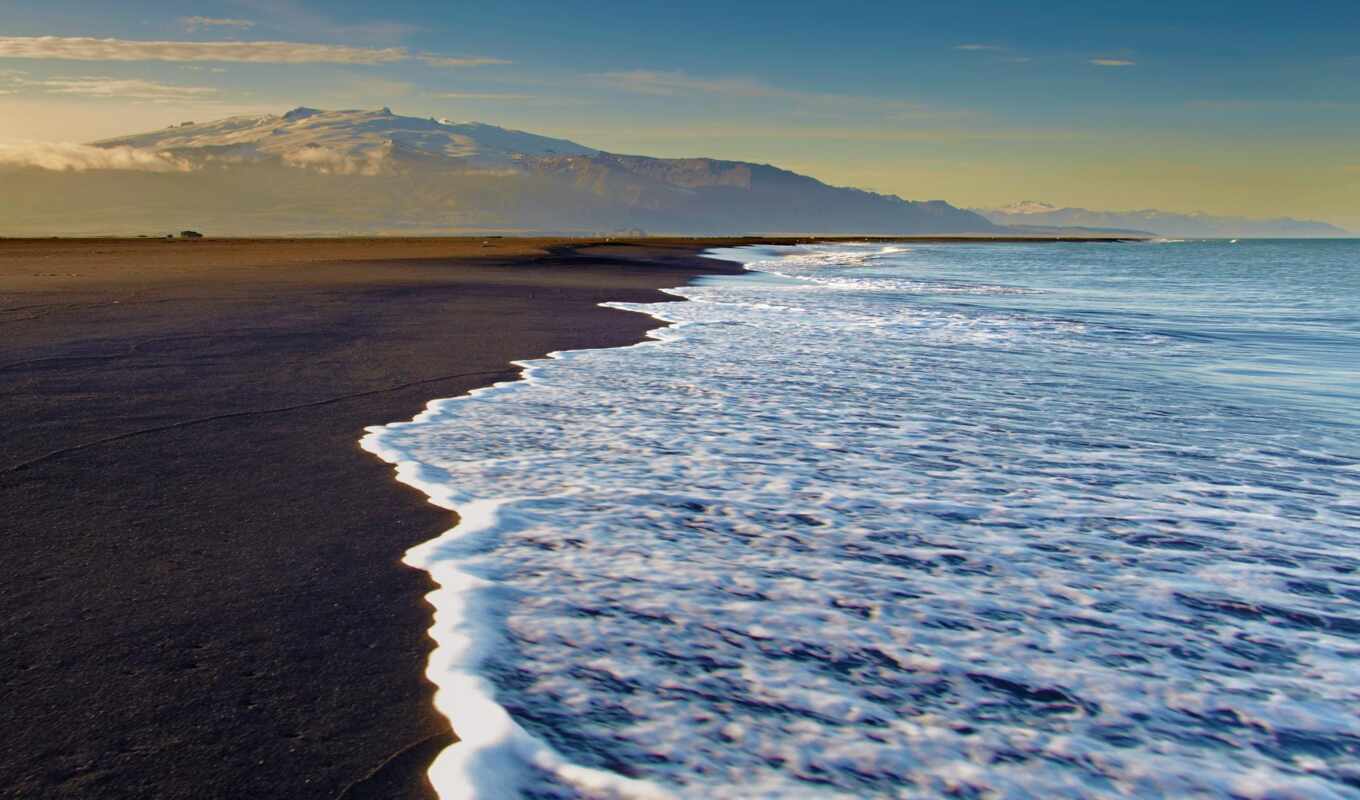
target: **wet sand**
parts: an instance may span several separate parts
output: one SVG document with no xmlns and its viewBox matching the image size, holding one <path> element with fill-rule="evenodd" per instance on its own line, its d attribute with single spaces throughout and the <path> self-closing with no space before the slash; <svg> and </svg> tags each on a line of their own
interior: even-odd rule
<svg viewBox="0 0 1360 800">
<path fill-rule="evenodd" d="M 430 648 L 427 576 L 398 562 L 406 548 L 441 534 L 455 520 L 394 480 L 389 467 L 356 446 L 364 427 L 412 417 L 432 398 L 452 396 L 518 374 L 507 363 L 553 350 L 631 344 L 657 323 L 648 317 L 596 307 L 603 300 L 663 300 L 657 290 L 730 265 L 698 259 L 698 242 L 650 242 L 643 246 L 551 241 L 434 239 L 300 241 L 0 240 L 0 687 L 0 795 L 8 797 L 308 798 L 431 797 L 424 770 L 451 736 L 422 674 Z"/>
</svg>

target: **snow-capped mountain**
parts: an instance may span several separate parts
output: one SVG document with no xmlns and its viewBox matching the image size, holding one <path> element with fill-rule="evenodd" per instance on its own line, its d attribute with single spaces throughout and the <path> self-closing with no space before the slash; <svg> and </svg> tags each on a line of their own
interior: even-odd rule
<svg viewBox="0 0 1360 800">
<path fill-rule="evenodd" d="M 566 155 L 592 156 L 599 152 L 575 143 L 474 122 L 456 123 L 451 121 L 397 116 L 389 110 L 327 112 L 301 106 L 280 116 L 240 116 L 203 124 L 187 123 L 165 130 L 95 142 L 95 146 L 107 148 L 127 147 L 158 152 L 175 158 L 211 160 L 265 160 L 277 158 L 287 165 L 328 172 L 374 174 L 399 169 L 403 161 L 427 164 L 433 162 L 472 168 L 508 168 L 527 157 Z"/>
<path fill-rule="evenodd" d="M 866 234 L 995 233 L 1001 230 L 978 215 L 940 201 L 912 202 L 898 197 L 838 187 L 768 165 L 703 158 L 665 159 L 608 153 L 572 142 L 479 123 L 399 116 L 389 111 L 325 111 L 302 107 L 281 115 L 241 116 L 51 150 L 36 157 L 0 153 L 0 169 L 15 192 L 0 193 L 0 232 L 136 232 L 193 228 L 221 234 L 262 233 L 520 231 L 594 232 L 636 227 L 659 233 L 825 233 Z"/>
<path fill-rule="evenodd" d="M 1059 207 L 1041 201 L 1023 200 L 996 210 L 997 212 L 1015 215 L 1037 214 L 1048 213 L 1060 210 Z"/>
<path fill-rule="evenodd" d="M 1124 211 L 1094 211 L 1082 208 L 1064 208 L 1038 201 L 1026 200 L 999 208 L 974 210 L 995 224 L 1030 229 L 1042 228 L 1046 230 L 1078 228 L 1088 231 L 1132 232 L 1141 231 L 1167 237 L 1188 238 L 1273 237 L 1287 238 L 1348 236 L 1347 231 L 1325 222 L 1287 218 L 1265 219 L 1219 216 L 1202 213 L 1187 214 L 1148 209 Z"/>
</svg>

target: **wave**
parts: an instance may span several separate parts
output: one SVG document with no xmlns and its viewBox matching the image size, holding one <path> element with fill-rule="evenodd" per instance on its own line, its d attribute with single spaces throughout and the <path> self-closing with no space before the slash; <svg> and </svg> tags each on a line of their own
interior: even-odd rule
<svg viewBox="0 0 1360 800">
<path fill-rule="evenodd" d="M 974 306 L 959 307 L 907 289 L 931 254 L 860 247 L 735 251 L 755 269 L 786 275 L 724 278 L 670 291 L 690 303 L 606 304 L 671 323 L 632 348 L 576 351 L 519 363 L 524 378 L 432 404 L 413 421 L 369 429 L 362 446 L 397 466 L 398 478 L 461 516 L 458 527 L 406 556 L 434 576 L 436 701 L 464 741 L 443 753 L 430 773 L 442 797 L 836 797 L 1028 792 L 1048 796 L 1337 795 L 1346 763 L 1360 752 L 1360 724 L 1348 712 L 1347 656 L 1360 634 L 1347 612 L 1360 598 L 1354 459 L 1298 416 L 1236 404 L 1168 372 L 1221 342 L 1145 333 L 1158 320 L 1116 315 L 1082 323 L 1012 304 L 1046 297 L 1014 293 L 979 267 Z M 1066 251 L 1021 250 L 1025 270 L 1068 267 Z M 989 250 L 963 254 L 984 264 L 1013 252 Z"/>
<path fill-rule="evenodd" d="M 438 587 L 426 597 L 435 611 L 429 634 L 436 643 L 425 675 L 437 686 L 435 704 L 460 738 L 458 744 L 445 749 L 430 767 L 429 776 L 441 800 L 472 800 L 507 797 L 520 791 L 535 773 L 553 776 L 563 785 L 589 792 L 594 797 L 628 800 L 663 800 L 671 795 L 654 784 L 570 763 L 546 743 L 526 732 L 496 700 L 494 688 L 481 671 L 489 653 L 503 638 L 493 600 L 487 594 L 495 584 L 467 570 L 462 559 L 449 556 L 449 551 L 476 541 L 496 538 L 509 524 L 503 509 L 532 497 L 478 498 L 462 491 L 450 475 L 412 455 L 393 436 L 406 429 L 430 424 L 456 414 L 458 404 L 496 399 L 534 385 L 536 373 L 545 362 L 569 359 L 582 351 L 554 351 L 543 359 L 511 362 L 522 370 L 519 378 L 476 389 L 463 396 L 435 400 L 409 422 L 369 427 L 359 446 L 395 467 L 397 480 L 424 493 L 429 503 L 456 513 L 459 523 L 442 536 L 409 550 L 402 562 L 427 572 Z M 654 330 L 638 347 L 657 342 Z"/>
</svg>

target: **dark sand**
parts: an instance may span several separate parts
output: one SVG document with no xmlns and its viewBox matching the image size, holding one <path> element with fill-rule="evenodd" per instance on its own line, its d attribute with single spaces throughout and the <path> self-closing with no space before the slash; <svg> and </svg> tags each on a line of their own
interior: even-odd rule
<svg viewBox="0 0 1360 800">
<path fill-rule="evenodd" d="M 0 688 L 0 795 L 7 797 L 303 798 L 432 796 L 424 770 L 451 736 L 422 674 L 430 648 L 427 575 L 398 563 L 406 548 L 443 533 L 455 520 L 394 480 L 390 467 L 357 447 L 363 427 L 412 417 L 432 398 L 452 396 L 518 374 L 507 363 L 553 350 L 631 344 L 658 323 L 641 315 L 597 308 L 603 300 L 662 300 L 655 288 L 683 284 L 699 272 L 732 266 L 696 258 L 695 242 L 591 246 L 497 239 L 492 247 L 448 239 L 305 241 L 0 241 Z"/>
</svg>

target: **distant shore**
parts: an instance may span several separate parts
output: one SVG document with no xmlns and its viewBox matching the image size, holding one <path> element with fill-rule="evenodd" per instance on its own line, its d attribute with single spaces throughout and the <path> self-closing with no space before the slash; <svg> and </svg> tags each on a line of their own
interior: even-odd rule
<svg viewBox="0 0 1360 800">
<path fill-rule="evenodd" d="M 0 248 L 0 527 L 3 532 L 0 679 L 7 688 L 0 734 L 0 787 L 20 797 L 428 797 L 425 767 L 452 738 L 422 673 L 430 648 L 427 576 L 398 563 L 405 550 L 446 530 L 454 520 L 390 477 L 390 468 L 356 446 L 364 427 L 411 417 L 431 398 L 453 396 L 518 374 L 509 362 L 559 350 L 632 344 L 657 324 L 651 318 L 597 307 L 600 302 L 671 300 L 657 290 L 739 267 L 700 256 L 707 247 L 810 241 L 807 237 L 681 238 L 635 240 L 472 238 L 401 239 L 5 239 Z M 846 240 L 962 242 L 1054 241 L 1053 237 L 842 237 Z"/>
</svg>

